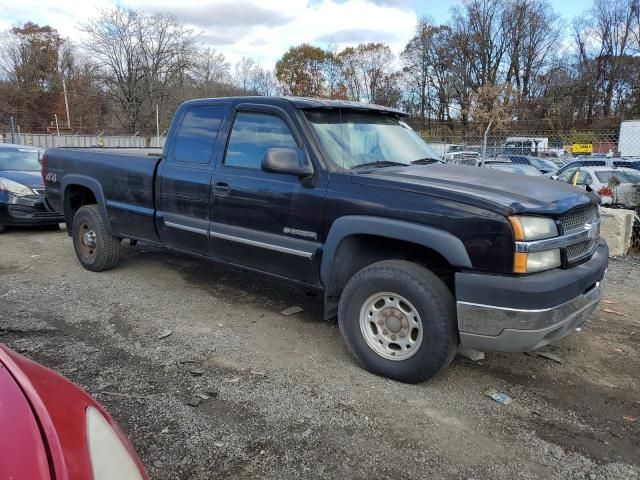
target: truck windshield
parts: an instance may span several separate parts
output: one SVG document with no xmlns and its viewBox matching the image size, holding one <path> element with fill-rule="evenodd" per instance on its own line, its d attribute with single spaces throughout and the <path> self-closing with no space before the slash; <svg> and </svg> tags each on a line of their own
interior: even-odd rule
<svg viewBox="0 0 640 480">
<path fill-rule="evenodd" d="M 0 149 L 0 170 L 12 170 L 31 171 L 40 170 L 39 155 L 37 150 L 19 149 Z"/>
<path fill-rule="evenodd" d="M 335 109 L 330 111 L 308 110 L 305 114 L 320 143 L 320 147 L 327 159 L 337 167 L 346 170 L 404 165 L 437 163 L 441 161 L 436 152 L 412 129 L 408 125 L 397 118 L 383 114 L 356 112 Z"/>
</svg>

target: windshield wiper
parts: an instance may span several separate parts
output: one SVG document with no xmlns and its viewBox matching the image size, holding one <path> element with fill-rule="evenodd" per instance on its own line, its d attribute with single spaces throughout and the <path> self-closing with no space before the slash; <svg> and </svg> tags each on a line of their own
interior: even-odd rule
<svg viewBox="0 0 640 480">
<path fill-rule="evenodd" d="M 380 161 L 375 161 L 357 165 L 351 168 L 351 170 L 370 168 L 392 167 L 393 166 L 408 166 L 408 164 L 398 162 L 383 160 L 378 160 Z"/>
<path fill-rule="evenodd" d="M 435 163 L 443 163 L 442 161 L 438 159 L 434 159 L 429 157 L 424 157 L 426 158 L 418 159 L 416 160 L 411 162 L 412 165 L 427 165 Z"/>
</svg>

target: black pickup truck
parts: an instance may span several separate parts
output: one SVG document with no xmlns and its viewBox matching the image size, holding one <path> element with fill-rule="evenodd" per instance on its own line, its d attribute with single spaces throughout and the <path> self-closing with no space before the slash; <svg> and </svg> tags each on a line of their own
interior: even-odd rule
<svg viewBox="0 0 640 480">
<path fill-rule="evenodd" d="M 598 303 L 609 251 L 599 234 L 600 217 L 597 197 L 567 184 L 480 168 L 443 165 L 436 154 L 404 121 L 402 111 L 350 102 L 295 98 L 245 97 L 190 100 L 177 109 L 164 149 L 155 156 L 92 150 L 53 149 L 46 152 L 43 164 L 47 201 L 56 211 L 63 212 L 80 263 L 91 271 L 104 271 L 117 265 L 122 239 L 142 240 L 240 268 L 277 277 L 323 293 L 327 319 L 337 314 L 340 328 L 352 353 L 363 367 L 375 373 L 406 382 L 423 382 L 450 363 L 459 346 L 484 351 L 527 352 L 565 336 L 581 325 Z"/>
</svg>

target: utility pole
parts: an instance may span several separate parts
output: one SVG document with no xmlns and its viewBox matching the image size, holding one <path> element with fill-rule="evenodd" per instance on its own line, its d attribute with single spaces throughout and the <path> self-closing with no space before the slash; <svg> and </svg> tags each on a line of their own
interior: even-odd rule
<svg viewBox="0 0 640 480">
<path fill-rule="evenodd" d="M 11 143 L 14 144 L 15 142 L 15 120 L 13 116 L 10 117 L 11 129 Z"/>
<path fill-rule="evenodd" d="M 160 136 L 159 117 L 159 106 L 160 105 L 156 104 L 156 133 L 157 143 L 157 147 L 160 148 Z"/>
<path fill-rule="evenodd" d="M 68 129 L 71 129 L 71 123 L 70 118 L 69 107 L 67 91 L 65 79 L 63 77 L 62 82 L 64 95 L 66 112 L 67 121 L 67 125 Z"/>
</svg>

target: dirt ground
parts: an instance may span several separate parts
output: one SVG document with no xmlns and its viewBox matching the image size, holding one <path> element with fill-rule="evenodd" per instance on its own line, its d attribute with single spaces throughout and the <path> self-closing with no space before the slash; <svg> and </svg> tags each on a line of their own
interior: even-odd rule
<svg viewBox="0 0 640 480">
<path fill-rule="evenodd" d="M 153 479 L 261 478 L 376 479 L 380 478 L 509 479 L 517 478 L 640 479 L 640 256 L 611 261 L 606 284 L 605 301 L 581 331 L 544 350 L 562 357 L 563 363 L 523 354 L 490 354 L 478 364 L 458 356 L 450 368 L 425 385 L 404 385 L 359 370 L 347 352 L 335 322 L 321 320 L 321 299 L 274 281 L 144 245 L 126 246 L 121 265 L 111 272 L 96 274 L 81 269 L 65 231 L 13 230 L 0 235 L 0 342 L 70 378 L 101 402 L 129 435 Z M 514 397 L 512 405 L 500 405 L 483 394 L 493 388 Z M 279 312 L 297 304 L 305 310 L 288 318 Z"/>
</svg>

